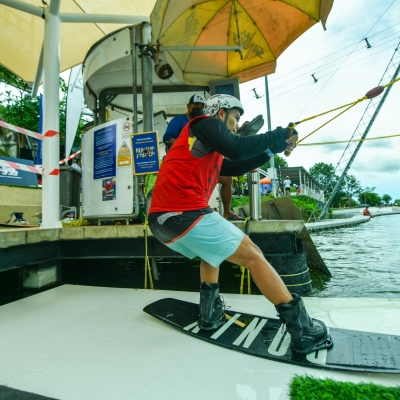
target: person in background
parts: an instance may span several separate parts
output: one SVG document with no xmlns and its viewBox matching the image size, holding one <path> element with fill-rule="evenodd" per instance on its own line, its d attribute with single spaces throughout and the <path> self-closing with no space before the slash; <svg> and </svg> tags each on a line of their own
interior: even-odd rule
<svg viewBox="0 0 400 400">
<path fill-rule="evenodd" d="M 290 195 L 290 191 L 291 181 L 290 182 L 289 176 L 286 176 L 284 181 L 284 185 L 285 195 Z"/>
<path fill-rule="evenodd" d="M 200 94 L 194 94 L 189 100 L 187 107 L 187 111 L 185 114 L 174 117 L 169 123 L 163 138 L 163 139 L 167 153 L 180 134 L 182 130 L 190 120 L 203 114 L 203 109 L 207 100 Z M 231 211 L 232 191 L 233 180 L 231 176 L 221 176 L 218 183 L 222 184 L 220 193 L 224 211 L 223 217 L 230 221 L 242 221 L 245 219 Z"/>
<path fill-rule="evenodd" d="M 363 216 L 371 216 L 369 217 L 374 218 L 373 214 L 372 216 L 369 210 L 368 206 L 367 205 L 363 211 Z"/>
<path fill-rule="evenodd" d="M 239 125 L 239 121 L 244 112 L 243 104 L 236 98 L 228 95 L 214 95 L 207 100 L 205 115 L 192 119 L 185 127 L 163 161 L 154 189 L 153 198 L 149 213 L 149 226 L 156 239 L 170 248 L 191 259 L 200 257 L 200 297 L 198 325 L 201 330 L 211 331 L 217 329 L 226 323 L 225 302 L 219 294 L 219 266 L 224 260 L 248 268 L 255 283 L 266 298 L 273 303 L 290 337 L 292 351 L 305 354 L 314 351 L 332 347 L 333 343 L 326 327 L 322 321 L 309 317 L 301 297 L 290 293 L 280 277 L 259 249 L 243 231 L 212 210 L 208 203 L 220 175 L 225 176 L 239 176 L 266 163 L 274 154 L 294 150 L 298 137 L 297 131 L 279 127 L 272 131 L 247 137 L 236 135 Z"/>
</svg>

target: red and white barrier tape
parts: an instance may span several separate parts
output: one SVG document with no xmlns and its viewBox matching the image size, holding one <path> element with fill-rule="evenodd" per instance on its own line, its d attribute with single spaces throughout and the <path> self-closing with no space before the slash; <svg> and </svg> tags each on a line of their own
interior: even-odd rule
<svg viewBox="0 0 400 400">
<path fill-rule="evenodd" d="M 26 164 L 17 163 L 9 161 L 1 160 L 0 158 L 0 166 L 4 175 L 6 171 L 11 169 L 15 170 L 16 169 L 28 172 L 30 172 L 38 174 L 42 174 L 42 169 L 41 167 L 25 165 Z"/>
<path fill-rule="evenodd" d="M 32 137 L 39 140 L 42 140 L 42 134 L 24 129 L 4 122 L 0 120 L 0 126 L 5 127 L 3 128 L 9 129 L 22 134 Z"/>
<path fill-rule="evenodd" d="M 68 161 L 73 159 L 74 158 L 83 151 L 81 150 L 78 151 L 72 154 L 66 158 L 60 161 L 59 164 L 63 164 Z"/>
<path fill-rule="evenodd" d="M 0 167 L 8 169 L 17 169 L 38 174 L 42 174 L 43 173 L 43 169 L 41 165 L 30 166 L 23 164 L 4 160 L 0 160 Z M 68 161 L 74 158 L 83 151 L 79 150 L 66 158 L 60 161 L 59 164 L 63 164 Z M 50 175 L 58 175 L 59 173 L 59 169 L 54 169 L 53 171 L 48 174 Z"/>
</svg>

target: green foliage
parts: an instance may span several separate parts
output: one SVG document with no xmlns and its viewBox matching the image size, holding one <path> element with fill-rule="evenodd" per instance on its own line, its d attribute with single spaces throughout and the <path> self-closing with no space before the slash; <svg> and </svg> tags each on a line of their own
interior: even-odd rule
<svg viewBox="0 0 400 400">
<path fill-rule="evenodd" d="M 38 131 L 39 117 L 39 98 L 32 99 L 31 97 L 22 92 L 20 96 L 15 95 L 10 91 L 6 91 L 0 100 L 0 113 L 4 121 L 10 124 L 22 127 L 29 130 L 36 132 Z"/>
<path fill-rule="evenodd" d="M 324 189 L 326 199 L 328 199 L 338 182 L 340 177 L 335 174 L 335 170 L 332 164 L 328 164 L 321 162 L 310 168 L 310 174 Z M 331 204 L 334 207 L 339 207 L 339 204 L 355 205 L 353 197 L 358 196 L 362 191 L 360 182 L 352 175 L 346 175 L 342 181 L 338 190 Z"/>
<path fill-rule="evenodd" d="M 0 82 L 2 82 L 9 85 L 14 87 L 22 91 L 26 91 L 30 90 L 30 86 L 24 81 L 20 78 L 15 75 L 10 71 L 5 68 L 5 67 L 0 65 Z"/>
<path fill-rule="evenodd" d="M 238 198 L 233 198 L 231 202 L 231 208 L 238 207 L 245 205 L 250 204 L 249 196 L 242 196 Z M 261 201 L 269 200 L 275 198 L 271 195 L 269 196 L 261 196 Z"/>
<path fill-rule="evenodd" d="M 362 188 L 360 182 L 352 175 L 346 175 L 344 178 L 343 192 L 345 196 L 340 199 L 348 205 L 351 206 L 355 204 L 354 200 L 351 199 L 356 196 L 357 196 L 362 192 Z"/>
<path fill-rule="evenodd" d="M 301 195 L 297 196 L 291 196 L 292 200 L 295 205 L 300 211 L 302 215 L 304 221 L 307 222 L 313 211 L 317 202 L 316 200 L 307 196 Z M 322 211 L 318 208 L 317 207 L 314 214 L 317 219 Z M 329 209 L 328 213 L 330 217 L 333 209 Z"/>
<path fill-rule="evenodd" d="M 0 148 L 0 156 L 11 157 L 11 155 L 6 151 Z"/>
<path fill-rule="evenodd" d="M 296 375 L 292 380 L 289 387 L 291 400 L 396 400 L 400 398 L 400 386 L 394 387 L 387 387 L 370 383 L 364 383 L 340 382 L 330 379 L 319 379 L 308 376 L 302 376 Z"/>
<path fill-rule="evenodd" d="M 382 200 L 380 196 L 376 193 L 375 192 L 375 187 L 369 188 L 371 187 L 367 187 L 359 194 L 358 198 L 359 202 L 363 204 L 367 204 L 370 206 L 374 206 L 377 204 L 381 204 Z"/>
<path fill-rule="evenodd" d="M 300 210 L 304 221 L 308 221 L 311 214 L 314 209 L 316 202 L 317 201 L 309 197 L 300 195 L 301 196 L 292 196 L 291 198 L 296 207 Z M 242 196 L 238 198 L 233 198 L 231 204 L 232 208 L 241 206 L 246 205 L 250 203 L 249 196 Z M 261 196 L 261 201 L 271 200 L 275 198 L 271 195 L 269 196 Z M 319 217 L 320 211 L 318 208 L 315 213 L 316 217 Z M 333 210 L 329 209 L 329 214 L 331 214 Z"/>
<path fill-rule="evenodd" d="M 5 122 L 17 126 L 36 132 L 39 130 L 39 96 L 33 99 L 28 93 L 29 86 L 22 80 L 0 65 L 0 81 L 1 81 L 18 89 L 20 93 L 16 96 L 10 89 L 0 93 L 0 114 Z M 60 93 L 59 110 L 60 114 L 59 118 L 60 128 L 60 158 L 64 156 L 65 137 L 66 127 L 66 98 L 68 89 L 64 80 L 60 77 Z M 82 129 L 87 121 L 80 119 L 77 131 L 73 145 L 80 147 L 80 136 L 83 131 Z"/>
<path fill-rule="evenodd" d="M 385 193 L 382 197 L 382 200 L 386 203 L 384 204 L 389 204 L 391 202 L 392 198 L 390 195 L 386 194 Z"/>
</svg>

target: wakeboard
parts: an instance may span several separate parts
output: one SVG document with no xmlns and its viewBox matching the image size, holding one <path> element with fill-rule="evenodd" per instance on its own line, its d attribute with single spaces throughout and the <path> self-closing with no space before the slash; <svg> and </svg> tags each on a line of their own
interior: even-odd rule
<svg viewBox="0 0 400 400">
<path fill-rule="evenodd" d="M 308 367 L 312 367 L 328 369 L 386 373 L 400 373 L 400 336 L 373 333 L 335 328 L 329 328 L 329 332 L 333 341 L 333 347 L 329 349 L 319 350 L 306 355 L 293 352 L 290 347 L 290 335 L 282 325 L 278 319 L 226 310 L 227 322 L 218 329 L 213 331 L 206 331 L 200 330 L 197 323 L 198 309 L 198 304 L 183 301 L 171 298 L 165 298 L 152 303 L 145 307 L 143 311 L 184 333 L 213 344 L 250 355 L 272 360 Z"/>
</svg>

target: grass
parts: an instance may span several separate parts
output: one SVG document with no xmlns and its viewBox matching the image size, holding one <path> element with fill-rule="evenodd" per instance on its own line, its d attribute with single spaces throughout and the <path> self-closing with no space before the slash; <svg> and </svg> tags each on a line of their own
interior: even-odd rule
<svg viewBox="0 0 400 400">
<path fill-rule="evenodd" d="M 304 221 L 307 222 L 310 216 L 314 209 L 316 202 L 316 200 L 303 195 L 293 196 L 291 198 L 296 207 L 300 210 Z M 240 196 L 242 197 L 232 199 L 231 206 L 232 208 L 244 205 L 249 203 L 249 196 Z M 272 200 L 275 198 L 271 195 L 269 196 L 262 196 L 260 201 Z M 328 212 L 330 219 L 332 216 L 332 209 L 330 208 Z M 318 217 L 321 211 L 320 209 L 316 209 L 316 216 Z"/>
<path fill-rule="evenodd" d="M 291 400 L 396 400 L 400 399 L 400 386 L 394 387 L 388 387 L 371 383 L 364 383 L 340 382 L 330 379 L 317 379 L 310 376 L 302 376 L 296 375 L 292 380 L 289 387 Z"/>
</svg>

